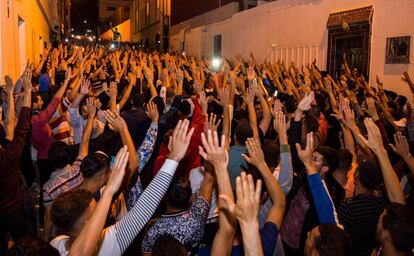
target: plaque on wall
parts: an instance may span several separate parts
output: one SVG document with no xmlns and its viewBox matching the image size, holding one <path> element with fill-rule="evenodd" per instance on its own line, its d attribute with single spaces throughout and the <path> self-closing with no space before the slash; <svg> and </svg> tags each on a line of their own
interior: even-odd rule
<svg viewBox="0 0 414 256">
<path fill-rule="evenodd" d="M 410 55 L 410 36 L 405 36 L 403 37 L 395 37 L 387 38 L 386 49 L 386 64 L 407 64 L 409 63 Z"/>
</svg>

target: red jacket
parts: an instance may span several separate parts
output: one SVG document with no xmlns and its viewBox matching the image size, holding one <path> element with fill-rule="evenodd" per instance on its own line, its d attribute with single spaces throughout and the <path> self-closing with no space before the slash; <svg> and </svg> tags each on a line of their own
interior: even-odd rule
<svg viewBox="0 0 414 256">
<path fill-rule="evenodd" d="M 198 103 L 198 95 L 196 98 L 196 103 L 194 108 L 194 112 L 191 123 L 191 128 L 195 129 L 191 139 L 189 147 L 187 150 L 185 157 L 181 160 L 177 169 L 177 176 L 188 177 L 191 170 L 201 165 L 201 160 L 200 156 L 198 152 L 198 148 L 201 144 L 201 133 L 203 132 L 205 123 L 205 115 L 202 114 L 200 106 Z M 168 146 L 163 143 L 160 147 L 159 154 L 155 161 L 154 166 L 154 177 L 160 169 L 164 162 L 167 158 L 169 153 Z"/>
</svg>

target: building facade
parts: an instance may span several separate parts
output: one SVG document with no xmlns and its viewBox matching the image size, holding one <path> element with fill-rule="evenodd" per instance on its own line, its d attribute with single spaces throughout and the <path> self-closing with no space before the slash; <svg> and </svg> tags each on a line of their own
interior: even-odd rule
<svg viewBox="0 0 414 256">
<path fill-rule="evenodd" d="M 248 10 L 238 12 L 226 5 L 212 11 L 207 20 L 199 15 L 171 27 L 170 46 L 171 50 L 178 51 L 182 50 L 189 54 L 208 57 L 215 55 L 232 58 L 237 54 L 241 54 L 246 57 L 252 52 L 260 62 L 266 59 L 273 61 L 282 60 L 286 63 L 295 62 L 301 66 L 315 60 L 320 69 L 328 71 L 332 75 L 336 76 L 344 52 L 352 66 L 357 68 L 366 75 L 371 85 L 376 85 L 376 74 L 383 80 L 385 89 L 394 89 L 411 100 L 412 96 L 409 88 L 401 80 L 402 73 L 407 70 L 412 76 L 414 72 L 413 58 L 414 46 L 413 40 L 414 30 L 414 0 L 369 0 L 365 1 L 351 0 L 344 1 L 320 0 L 280 0 L 264 4 Z M 219 12 L 225 13 L 228 18 L 222 19 L 225 15 L 218 15 Z"/>
<path fill-rule="evenodd" d="M 137 42 L 143 47 L 153 48 L 167 51 L 170 47 L 169 43 L 170 29 L 173 26 L 197 16 L 202 15 L 229 3 L 234 3 L 238 10 L 245 10 L 256 6 L 263 2 L 267 2 L 269 1 L 253 0 L 190 0 L 133 0 L 131 3 L 131 38 L 133 42 Z"/>
<path fill-rule="evenodd" d="M 131 3 L 131 40 L 134 42 L 138 42 L 140 46 L 162 50 L 167 50 L 169 47 L 169 33 L 171 9 L 171 0 L 133 0 Z"/>
<path fill-rule="evenodd" d="M 1 82 L 3 83 L 3 76 L 8 75 L 15 79 L 17 79 L 24 69 L 28 60 L 32 62 L 37 63 L 44 48 L 44 44 L 49 41 L 49 29 L 60 24 L 58 9 L 58 0 L 0 0 L 0 72 Z"/>
<path fill-rule="evenodd" d="M 70 34 L 71 24 L 70 26 L 71 16 L 71 1 L 69 0 L 61 0 L 59 1 L 58 2 L 58 15 L 60 23 L 60 27 L 65 35 L 67 36 Z"/>
<path fill-rule="evenodd" d="M 112 23 L 112 27 L 122 23 L 130 18 L 130 0 L 98 0 L 99 24 L 99 34 L 110 29 L 110 23 Z"/>
</svg>

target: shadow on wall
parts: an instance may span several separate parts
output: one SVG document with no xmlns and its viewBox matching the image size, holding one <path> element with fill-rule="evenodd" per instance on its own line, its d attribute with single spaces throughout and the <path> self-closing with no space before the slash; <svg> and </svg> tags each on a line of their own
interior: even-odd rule
<svg viewBox="0 0 414 256">
<path fill-rule="evenodd" d="M 383 69 L 384 75 L 395 75 L 400 76 L 405 72 L 408 70 L 409 70 L 410 64 L 384 64 L 384 71 Z"/>
</svg>

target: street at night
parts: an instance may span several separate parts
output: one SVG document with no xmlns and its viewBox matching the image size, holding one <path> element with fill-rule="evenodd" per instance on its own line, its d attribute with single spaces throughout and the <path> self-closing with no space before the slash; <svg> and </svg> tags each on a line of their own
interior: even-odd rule
<svg viewBox="0 0 414 256">
<path fill-rule="evenodd" d="M 0 0 L 0 256 L 86 255 L 219 256 L 350 256 L 414 256 L 414 68 L 413 64 L 414 0 L 112 0 Z"/>
</svg>

